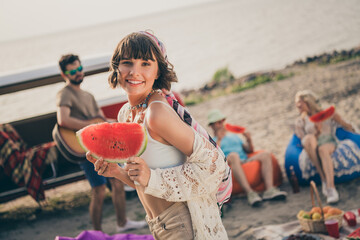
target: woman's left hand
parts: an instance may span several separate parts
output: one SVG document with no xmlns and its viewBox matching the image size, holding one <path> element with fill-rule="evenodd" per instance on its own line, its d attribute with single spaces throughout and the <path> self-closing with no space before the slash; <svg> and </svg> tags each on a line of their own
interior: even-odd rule
<svg viewBox="0 0 360 240">
<path fill-rule="evenodd" d="M 314 123 L 316 131 L 316 134 L 314 135 L 319 136 L 321 134 L 322 130 L 322 122 L 317 122 L 315 123 Z"/>
<path fill-rule="evenodd" d="M 243 135 L 247 140 L 251 140 L 251 136 L 250 132 L 246 131 L 243 133 Z"/>
<path fill-rule="evenodd" d="M 150 177 L 151 174 L 150 169 L 142 158 L 138 157 L 131 157 L 127 162 L 125 169 L 128 173 L 128 175 L 132 181 L 139 183 L 142 187 L 147 187 Z"/>
</svg>

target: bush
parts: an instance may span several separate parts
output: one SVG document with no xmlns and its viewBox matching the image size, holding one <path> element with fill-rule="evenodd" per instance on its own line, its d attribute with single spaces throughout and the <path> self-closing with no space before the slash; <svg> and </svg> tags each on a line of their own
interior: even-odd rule
<svg viewBox="0 0 360 240">
<path fill-rule="evenodd" d="M 230 82 L 234 80 L 235 78 L 233 74 L 229 71 L 228 67 L 223 67 L 225 68 L 218 69 L 214 74 L 212 78 L 212 82 L 216 82 L 217 83 L 230 81 Z"/>
</svg>

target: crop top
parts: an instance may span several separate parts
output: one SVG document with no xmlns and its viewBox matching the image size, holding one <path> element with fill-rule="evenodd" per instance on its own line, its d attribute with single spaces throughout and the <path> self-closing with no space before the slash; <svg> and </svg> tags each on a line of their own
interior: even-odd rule
<svg viewBox="0 0 360 240">
<path fill-rule="evenodd" d="M 144 125 L 146 130 L 147 138 L 148 136 L 148 141 L 146 149 L 140 157 L 144 159 L 147 164 L 151 169 L 162 168 L 167 168 L 182 165 L 186 160 L 186 155 L 173 146 L 164 144 L 154 139 L 150 136 L 146 122 L 146 118 L 145 116 Z M 150 103 L 149 107 L 154 103 L 158 102 L 164 104 L 172 109 L 175 115 L 176 114 L 174 110 L 169 105 L 164 102 L 160 101 L 154 101 Z"/>
</svg>

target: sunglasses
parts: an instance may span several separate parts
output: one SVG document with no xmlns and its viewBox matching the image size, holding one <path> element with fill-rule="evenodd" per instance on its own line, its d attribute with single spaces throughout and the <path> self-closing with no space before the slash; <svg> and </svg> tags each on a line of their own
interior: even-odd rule
<svg viewBox="0 0 360 240">
<path fill-rule="evenodd" d="M 72 76 L 76 74 L 78 72 L 82 72 L 83 68 L 83 66 L 81 65 L 77 68 L 72 70 L 66 71 L 65 70 L 65 74 L 70 74 Z"/>
</svg>

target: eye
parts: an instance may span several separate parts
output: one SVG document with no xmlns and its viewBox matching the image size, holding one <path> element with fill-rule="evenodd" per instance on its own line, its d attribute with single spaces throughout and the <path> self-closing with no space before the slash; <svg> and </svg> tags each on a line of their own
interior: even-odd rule
<svg viewBox="0 0 360 240">
<path fill-rule="evenodd" d="M 151 63 L 147 61 L 143 61 L 145 62 L 142 62 L 142 66 L 150 66 L 151 64 Z"/>
<path fill-rule="evenodd" d="M 129 60 L 124 60 L 120 62 L 120 64 L 125 65 L 130 65 L 133 63 Z"/>
</svg>

